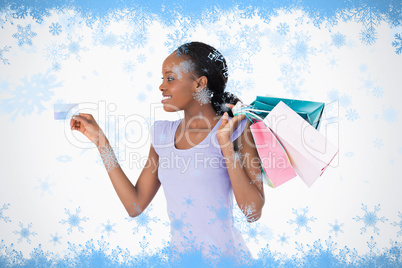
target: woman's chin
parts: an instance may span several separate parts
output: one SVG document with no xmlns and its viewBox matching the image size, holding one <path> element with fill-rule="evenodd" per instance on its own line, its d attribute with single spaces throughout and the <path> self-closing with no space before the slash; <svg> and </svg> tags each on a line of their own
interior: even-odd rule
<svg viewBox="0 0 402 268">
<path fill-rule="evenodd" d="M 181 110 L 180 108 L 174 105 L 166 103 L 164 103 L 163 106 L 164 111 L 169 112 L 176 112 Z"/>
</svg>

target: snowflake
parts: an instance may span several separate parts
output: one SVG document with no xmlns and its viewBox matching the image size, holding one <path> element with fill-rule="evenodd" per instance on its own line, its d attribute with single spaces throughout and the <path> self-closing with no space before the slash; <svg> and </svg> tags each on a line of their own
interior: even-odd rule
<svg viewBox="0 0 402 268">
<path fill-rule="evenodd" d="M 263 231 L 262 231 L 259 223 L 252 223 L 254 224 L 250 224 L 249 228 L 245 231 L 246 236 L 247 234 L 246 241 L 246 242 L 250 242 L 251 239 L 253 239 L 255 243 L 259 244 L 258 236 L 263 236 Z"/>
<path fill-rule="evenodd" d="M 130 74 L 134 72 L 135 68 L 135 63 L 131 60 L 126 60 L 123 64 L 122 68 L 125 72 Z"/>
<path fill-rule="evenodd" d="M 49 27 L 49 31 L 54 37 L 54 35 L 58 35 L 62 32 L 61 27 L 61 26 L 57 21 L 56 23 L 52 23 Z"/>
<path fill-rule="evenodd" d="M 94 45 L 103 44 L 103 41 L 106 35 L 105 28 L 106 27 L 102 24 L 99 24 L 97 28 L 92 32 L 92 37 Z M 117 43 L 117 40 L 116 41 Z"/>
<path fill-rule="evenodd" d="M 329 63 L 332 69 L 336 66 L 338 66 L 337 60 L 334 58 L 333 58 L 329 60 Z"/>
<path fill-rule="evenodd" d="M 374 84 L 374 80 L 373 82 L 370 78 L 366 78 L 368 79 L 364 80 L 364 86 L 366 89 L 370 89 L 373 88 Z"/>
<path fill-rule="evenodd" d="M 402 214 L 399 210 L 398 212 L 398 216 L 400 219 L 400 221 L 398 222 L 394 222 L 390 225 L 397 227 L 401 228 L 400 229 L 397 233 L 398 238 L 400 236 L 402 236 Z M 1 213 L 0 215 L 1 217 Z"/>
<path fill-rule="evenodd" d="M 170 223 L 171 229 L 171 233 L 179 232 L 181 236 L 184 236 L 184 230 L 182 230 L 186 227 L 187 228 L 191 227 L 191 224 L 188 223 L 184 223 L 184 218 L 186 217 L 186 213 L 181 214 L 180 218 L 176 218 L 176 217 L 173 211 L 172 210 L 169 214 Z"/>
<path fill-rule="evenodd" d="M 142 241 L 139 242 L 140 246 L 141 247 L 143 252 L 145 252 L 145 249 L 148 247 L 149 243 L 149 241 L 148 243 L 145 236 L 143 236 Z"/>
<path fill-rule="evenodd" d="M 295 229 L 296 234 L 300 232 L 300 228 L 303 227 L 309 232 L 311 233 L 311 229 L 308 225 L 309 221 L 313 222 L 317 219 L 314 217 L 312 217 L 308 218 L 306 214 L 308 213 L 308 207 L 300 209 L 301 213 L 299 214 L 298 210 L 295 209 L 291 209 L 294 211 L 292 213 L 296 215 L 296 218 L 294 220 L 290 220 L 286 222 L 290 224 L 291 224 L 295 223 L 297 226 L 296 231 Z"/>
<path fill-rule="evenodd" d="M 281 35 L 287 35 L 287 34 L 289 31 L 289 25 L 286 23 L 279 23 L 279 25 L 277 27 L 277 32 Z"/>
<path fill-rule="evenodd" d="M 379 230 L 376 226 L 379 221 L 384 222 L 388 220 L 384 217 L 378 218 L 377 213 L 380 209 L 380 205 L 378 205 L 374 207 L 374 211 L 372 212 L 367 211 L 367 205 L 362 204 L 362 209 L 365 213 L 363 217 L 357 216 L 353 219 L 357 221 L 361 221 L 365 224 L 364 225 L 361 229 L 361 234 L 366 233 L 368 227 L 372 227 L 374 233 L 379 234 Z"/>
<path fill-rule="evenodd" d="M 186 205 L 187 208 L 191 207 L 189 206 L 194 206 L 194 199 L 192 199 L 190 195 L 188 197 L 184 197 L 184 199 L 183 204 Z"/>
<path fill-rule="evenodd" d="M 146 32 L 138 32 L 137 30 L 135 37 L 136 43 L 136 47 L 139 48 L 145 47 L 146 43 L 147 45 L 148 39 L 148 32 L 144 31 Z"/>
<path fill-rule="evenodd" d="M 294 66 L 291 64 L 283 64 L 280 69 L 281 73 L 281 77 L 278 78 L 278 82 L 279 81 L 283 82 L 283 87 L 289 92 L 295 96 L 299 96 L 302 92 L 301 87 L 304 82 L 300 74 L 302 68 L 299 66 Z"/>
<path fill-rule="evenodd" d="M 114 47 L 118 42 L 118 36 L 110 32 L 106 34 L 105 34 L 100 41 L 100 45 L 101 44 L 110 48 Z"/>
<path fill-rule="evenodd" d="M 231 43 L 226 46 L 222 47 L 221 52 L 222 55 L 225 55 L 226 61 L 228 63 L 230 63 L 231 68 L 231 72 L 232 72 L 237 69 L 241 69 L 242 65 L 245 60 L 250 57 L 247 53 L 248 51 L 241 47 L 241 42 L 233 42 L 235 43 Z M 228 77 L 230 74 L 227 66 L 222 64 L 221 69 L 225 77 Z M 216 61 L 220 59 L 221 58 L 217 58 Z"/>
<path fill-rule="evenodd" d="M 373 27 L 369 27 L 369 28 L 362 30 L 360 34 L 360 39 L 363 44 L 368 45 L 372 45 L 376 42 L 377 36 L 377 34 L 374 28 Z"/>
<path fill-rule="evenodd" d="M 363 73 L 367 72 L 368 68 L 366 64 L 361 64 L 359 68 L 359 70 Z"/>
<path fill-rule="evenodd" d="M 14 120 L 19 113 L 20 113 L 24 116 L 32 113 L 36 107 L 37 113 L 41 112 L 45 110 L 45 107 L 41 103 L 47 101 L 53 96 L 53 91 L 50 89 L 61 86 L 62 84 L 58 82 L 56 84 L 56 76 L 47 74 L 37 74 L 33 75 L 30 79 L 25 78 L 21 79 L 23 85 L 17 86 L 15 90 L 8 92 L 15 95 L 10 98 L 0 100 L 0 108 L 5 112 L 10 113 L 15 112 L 10 120 Z"/>
<path fill-rule="evenodd" d="M 109 143 L 105 146 L 102 146 L 98 147 L 100 154 L 101 158 L 106 169 L 108 173 L 119 166 L 118 160 L 117 159 L 112 148 Z"/>
<path fill-rule="evenodd" d="M 389 123 L 389 124 L 394 122 L 397 121 L 398 116 L 398 112 L 394 108 L 390 106 L 390 107 L 383 109 L 383 112 L 382 117 L 385 122 Z"/>
<path fill-rule="evenodd" d="M 402 261 L 402 243 L 400 242 L 390 240 L 391 248 L 389 248 L 389 254 L 392 259 L 397 260 L 398 260 L 400 264 Z"/>
<path fill-rule="evenodd" d="M 178 47 L 175 51 L 175 53 L 177 57 L 181 57 L 181 55 L 186 54 L 189 52 L 188 46 L 190 45 L 187 43 L 184 44 Z"/>
<path fill-rule="evenodd" d="M 30 46 L 32 45 L 32 41 L 31 39 L 37 35 L 36 33 L 31 31 L 31 25 L 29 24 L 25 27 L 20 26 L 22 25 L 17 25 L 18 30 L 19 31 L 11 36 L 17 39 L 18 39 L 18 45 L 21 46 L 25 44 L 29 45 Z"/>
<path fill-rule="evenodd" d="M 237 205 L 235 205 L 233 209 L 233 220 L 235 227 L 241 231 L 243 234 L 247 231 L 250 226 L 250 222 L 254 221 L 254 215 L 255 209 L 251 206 L 247 206 L 244 210 L 242 205 L 242 209 Z"/>
<path fill-rule="evenodd" d="M 9 209 L 7 208 L 11 205 L 9 203 L 7 204 L 3 204 L 3 206 L 4 207 L 0 208 L 0 220 L 3 219 L 5 223 L 6 222 L 7 224 L 7 222 L 11 222 L 11 219 L 10 221 L 9 217 L 4 216 L 3 211 L 7 209 Z"/>
<path fill-rule="evenodd" d="M 250 171 L 251 177 L 253 178 L 250 183 L 250 184 L 254 184 L 259 186 L 258 187 L 261 189 L 262 188 L 262 184 L 266 181 L 264 181 L 264 176 L 262 172 L 255 173 L 254 171 Z"/>
<path fill-rule="evenodd" d="M 229 88 L 231 93 L 237 96 L 241 96 L 243 94 L 243 90 L 246 88 L 239 82 L 241 81 L 234 80 L 232 79 L 228 81 L 226 88 Z"/>
<path fill-rule="evenodd" d="M 375 246 L 378 243 L 374 242 L 374 239 L 372 235 L 370 238 L 370 239 L 371 240 L 366 242 L 369 249 L 370 249 L 369 254 L 372 255 L 373 255 L 374 251 L 373 248 L 374 250 L 375 248 L 378 253 L 378 248 L 377 250 Z"/>
<path fill-rule="evenodd" d="M 72 159 L 72 157 L 68 155 L 59 155 L 56 159 L 57 161 L 65 163 L 70 162 Z"/>
<path fill-rule="evenodd" d="M 377 86 L 373 88 L 373 95 L 378 98 L 381 97 L 382 97 L 382 96 L 384 92 L 382 88 L 378 86 Z"/>
<path fill-rule="evenodd" d="M 48 60 L 53 63 L 62 61 L 65 57 L 63 51 L 65 47 L 63 44 L 55 43 L 57 42 L 53 42 L 49 44 L 48 44 L 44 50 L 44 54 L 47 59 Z"/>
<path fill-rule="evenodd" d="M 71 214 L 70 211 L 65 208 L 65 212 L 68 216 L 68 219 L 66 220 L 64 219 L 59 222 L 59 223 L 63 224 L 67 223 L 69 224 L 68 233 L 69 235 L 72 231 L 72 227 L 73 228 L 77 227 L 78 231 L 83 232 L 83 228 L 79 225 L 83 222 L 85 222 L 89 219 L 85 216 L 81 218 L 78 214 L 82 211 L 81 210 L 80 207 L 78 207 L 75 214 Z"/>
<path fill-rule="evenodd" d="M 233 38 L 234 38 L 235 42 L 245 46 L 247 49 L 242 51 L 244 51 L 242 57 L 244 59 L 249 59 L 250 56 L 254 55 L 261 50 L 261 46 L 260 41 L 263 34 L 259 29 L 259 25 L 257 24 L 253 26 L 246 25 L 240 29 Z"/>
<path fill-rule="evenodd" d="M 109 236 L 111 232 L 117 233 L 116 232 L 113 228 L 116 224 L 115 223 L 111 224 L 109 218 L 106 224 L 101 223 L 101 225 L 102 225 L 104 229 L 103 228 L 102 233 L 106 232 L 108 236 Z"/>
<path fill-rule="evenodd" d="M 331 228 L 329 232 L 330 233 L 334 232 L 336 237 L 338 234 L 339 233 L 343 233 L 345 232 L 341 229 L 344 224 L 343 223 L 339 224 L 337 219 L 336 219 L 334 224 L 329 223 L 329 224 Z"/>
<path fill-rule="evenodd" d="M 67 49 L 67 51 L 65 57 L 68 58 L 73 55 L 75 55 L 75 57 L 79 62 L 81 58 L 80 54 L 82 51 L 86 51 L 89 50 L 85 47 L 81 46 L 80 42 L 84 39 L 81 37 L 80 36 L 77 40 L 73 40 L 73 39 L 70 35 L 68 38 L 68 43 L 63 46 Z"/>
<path fill-rule="evenodd" d="M 152 205 L 149 205 L 146 211 L 141 211 L 138 204 L 134 204 L 134 210 L 137 211 L 138 215 L 136 217 L 132 218 L 127 218 L 131 221 L 135 221 L 136 225 L 133 229 L 133 234 L 138 233 L 141 227 L 145 228 L 146 232 L 147 233 L 151 234 L 152 229 L 150 227 L 151 222 L 157 223 L 160 220 L 156 217 L 150 217 L 150 212 L 152 209 Z"/>
<path fill-rule="evenodd" d="M 52 191 L 49 189 L 56 184 L 52 183 L 49 183 L 49 177 L 47 177 L 47 178 L 43 180 L 39 178 L 37 180 L 39 184 L 35 189 L 40 189 L 41 191 L 41 197 L 43 197 L 46 192 L 50 194 L 52 194 Z"/>
<path fill-rule="evenodd" d="M 137 100 L 140 102 L 145 102 L 147 98 L 147 96 L 144 92 L 140 92 L 137 96 Z"/>
<path fill-rule="evenodd" d="M 396 51 L 395 49 L 396 54 L 401 54 L 402 52 L 402 33 L 398 33 L 394 35 L 395 39 L 392 43 L 392 46 L 396 48 Z"/>
<path fill-rule="evenodd" d="M 376 148 L 380 149 L 383 145 L 382 139 L 378 138 L 377 138 L 373 141 L 373 145 L 375 149 Z"/>
<path fill-rule="evenodd" d="M 180 66 L 182 71 L 186 73 L 194 71 L 195 67 L 195 64 L 190 60 L 186 60 L 182 62 L 181 61 Z"/>
<path fill-rule="evenodd" d="M 332 40 L 332 44 L 336 47 L 339 48 L 345 45 L 345 38 L 346 36 L 338 32 L 332 35 L 331 36 Z"/>
<path fill-rule="evenodd" d="M 173 52 L 173 51 L 184 43 L 185 43 L 189 42 L 187 33 L 180 32 L 179 30 L 175 30 L 174 33 L 171 33 L 167 34 L 167 39 L 169 40 L 165 42 L 163 46 L 167 47 L 169 52 Z"/>
<path fill-rule="evenodd" d="M 50 235 L 51 237 L 52 238 L 48 241 L 53 243 L 53 246 L 56 246 L 56 242 L 57 243 L 61 244 L 60 239 L 63 237 L 59 236 L 58 237 L 57 231 L 55 235 Z"/>
<path fill-rule="evenodd" d="M 295 35 L 293 42 L 290 43 L 288 52 L 287 52 L 291 60 L 297 63 L 299 63 L 303 66 L 307 66 L 308 59 L 309 55 L 314 55 L 316 49 L 312 47 L 309 46 L 309 42 L 311 38 L 309 35 L 306 35 L 302 33 Z"/>
<path fill-rule="evenodd" d="M 208 88 L 205 87 L 200 90 L 194 93 L 193 94 L 193 98 L 200 103 L 200 105 L 211 103 L 212 93 L 212 91 Z"/>
<path fill-rule="evenodd" d="M 281 35 L 278 31 L 271 31 L 270 29 L 266 29 L 268 30 L 265 30 L 265 35 L 267 36 L 271 46 L 277 49 L 278 49 L 281 53 L 285 43 L 288 42 L 289 36 L 290 35 L 283 36 L 285 35 Z"/>
<path fill-rule="evenodd" d="M 357 109 L 353 109 L 351 108 L 347 110 L 346 113 L 347 120 L 349 120 L 353 122 L 355 120 L 359 118 L 359 116 L 356 110 Z"/>
<path fill-rule="evenodd" d="M 327 98 L 329 99 L 329 103 L 330 102 L 338 101 L 340 97 L 339 92 L 338 90 L 333 89 L 327 93 Z"/>
<path fill-rule="evenodd" d="M 232 206 L 229 204 L 224 204 L 224 200 L 223 199 L 221 195 L 219 202 L 219 206 L 215 207 L 214 205 L 210 206 L 207 206 L 208 209 L 215 214 L 215 217 L 210 219 L 210 220 L 209 224 L 213 224 L 217 221 L 221 223 L 221 228 L 222 228 L 224 232 L 228 226 L 227 222 L 232 220 Z"/>
<path fill-rule="evenodd" d="M 279 238 L 277 241 L 281 243 L 282 247 L 285 243 L 288 244 L 289 244 L 288 240 L 289 238 L 290 237 L 285 235 L 287 234 L 283 233 L 282 235 L 279 235 L 278 234 Z"/>
<path fill-rule="evenodd" d="M 30 230 L 31 226 L 32 228 L 32 223 L 28 224 L 29 225 L 25 228 L 24 228 L 22 223 L 20 222 L 19 221 L 19 226 L 22 228 L 18 231 L 15 230 L 13 233 L 21 235 L 20 236 L 19 240 L 18 238 L 18 243 L 22 241 L 22 239 L 26 239 L 29 244 L 30 244 L 31 240 L 28 238 L 32 235 L 33 236 L 37 234 L 38 233 L 32 232 Z"/>
<path fill-rule="evenodd" d="M 147 77 L 151 78 L 153 75 L 153 73 L 151 72 L 147 72 Z M 151 86 L 151 88 L 152 88 L 152 87 Z"/>
<path fill-rule="evenodd" d="M 8 64 L 8 65 L 10 64 L 8 59 L 4 58 L 4 57 L 3 53 L 5 52 L 9 52 L 9 51 L 11 47 L 12 46 L 6 46 L 2 49 L 0 49 L 0 59 L 3 63 L 4 64 Z"/>
<path fill-rule="evenodd" d="M 14 15 L 14 11 L 11 10 L 10 6 L 6 7 L 4 4 L 2 8 L 0 8 L 0 24 L 1 28 L 4 28 L 6 22 L 9 21 L 12 26 L 14 24 L 12 18 L 13 20 Z"/>
<path fill-rule="evenodd" d="M 56 71 L 56 72 L 60 70 L 61 68 L 61 64 L 58 62 L 54 62 L 52 65 L 52 70 Z"/>
<path fill-rule="evenodd" d="M 242 160 L 249 157 L 249 153 L 244 153 L 246 154 L 241 153 L 240 148 L 240 147 L 239 148 L 239 150 L 235 150 L 231 145 L 229 148 L 229 156 L 225 156 L 225 163 L 229 162 L 230 165 L 232 169 L 235 169 L 237 165 L 241 165 L 243 168 L 245 165 L 244 161 Z M 238 146 L 242 146 L 242 145 L 239 144 Z"/>
<path fill-rule="evenodd" d="M 137 60 L 139 63 L 143 63 L 146 62 L 146 58 L 145 54 L 142 53 L 137 56 Z"/>
<path fill-rule="evenodd" d="M 326 41 L 324 43 L 320 44 L 320 50 L 318 50 L 326 55 L 331 52 L 332 52 L 332 45 Z"/>
</svg>

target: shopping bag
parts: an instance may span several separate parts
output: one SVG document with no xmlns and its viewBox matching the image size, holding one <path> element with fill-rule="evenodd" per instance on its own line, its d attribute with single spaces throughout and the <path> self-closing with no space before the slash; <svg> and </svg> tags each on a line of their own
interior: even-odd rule
<svg viewBox="0 0 402 268">
<path fill-rule="evenodd" d="M 281 101 L 283 102 L 299 115 L 305 120 L 310 123 L 313 127 L 319 130 L 319 128 L 325 104 L 326 103 L 309 101 L 304 100 L 290 99 L 262 96 L 257 96 L 255 100 L 250 104 L 255 110 L 259 110 L 259 112 L 256 112 L 261 118 L 265 118 L 274 107 Z"/>
<path fill-rule="evenodd" d="M 338 148 L 328 140 L 324 136 L 305 120 L 288 106 L 284 102 L 280 101 L 269 113 L 262 121 L 270 128 L 286 151 L 292 166 L 299 177 L 310 187 L 325 170 L 338 152 Z"/>
<path fill-rule="evenodd" d="M 297 176 L 291 165 L 290 160 L 285 150 L 267 125 L 263 121 L 263 119 L 254 113 L 253 108 L 249 106 L 244 106 L 240 101 L 231 109 L 234 115 L 244 114 L 252 123 L 250 127 L 254 141 L 260 160 L 262 172 L 263 172 L 269 186 L 274 188 L 284 183 Z"/>
<path fill-rule="evenodd" d="M 284 183 L 297 176 L 290 163 L 290 161 L 285 151 L 275 136 L 269 128 L 262 121 L 258 121 L 250 125 L 251 132 L 257 149 L 257 151 L 260 159 L 262 171 L 263 171 L 267 180 L 269 186 L 274 188 Z"/>
</svg>

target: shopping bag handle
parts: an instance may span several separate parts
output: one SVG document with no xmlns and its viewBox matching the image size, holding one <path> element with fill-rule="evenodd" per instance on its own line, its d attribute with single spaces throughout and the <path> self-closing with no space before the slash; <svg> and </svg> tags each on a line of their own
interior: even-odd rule
<svg viewBox="0 0 402 268">
<path fill-rule="evenodd" d="M 236 105 L 232 108 L 232 112 L 234 115 L 238 115 L 243 114 L 252 122 L 254 122 L 251 118 L 255 119 L 257 121 L 263 121 L 263 119 L 259 116 L 251 112 L 259 111 L 263 112 L 267 112 L 265 111 L 259 110 L 251 108 L 250 107 L 252 106 L 244 106 L 240 101 L 236 103 Z"/>
<path fill-rule="evenodd" d="M 233 114 L 234 114 L 241 110 L 245 110 L 253 112 L 259 112 L 266 113 L 271 111 L 269 110 L 261 110 L 253 108 L 252 107 L 254 106 L 250 105 L 248 105 L 242 104 L 239 100 L 232 109 Z"/>
</svg>

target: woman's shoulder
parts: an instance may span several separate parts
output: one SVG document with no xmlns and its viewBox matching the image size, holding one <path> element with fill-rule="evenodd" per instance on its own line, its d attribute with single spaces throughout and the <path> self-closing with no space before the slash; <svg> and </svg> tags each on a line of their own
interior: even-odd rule
<svg viewBox="0 0 402 268">
<path fill-rule="evenodd" d="M 170 137 L 175 125 L 177 124 L 180 119 L 175 121 L 167 120 L 160 120 L 154 121 L 154 122 L 151 126 L 150 131 L 151 137 L 151 141 L 155 147 L 156 144 L 157 145 L 164 144 L 170 139 L 167 137 Z"/>
<path fill-rule="evenodd" d="M 179 120 L 173 120 L 175 121 L 169 120 L 160 120 L 154 121 L 151 125 L 151 130 L 162 130 L 170 126 L 172 126 L 176 124 L 177 122 L 181 120 L 182 119 L 177 119 Z"/>
</svg>

